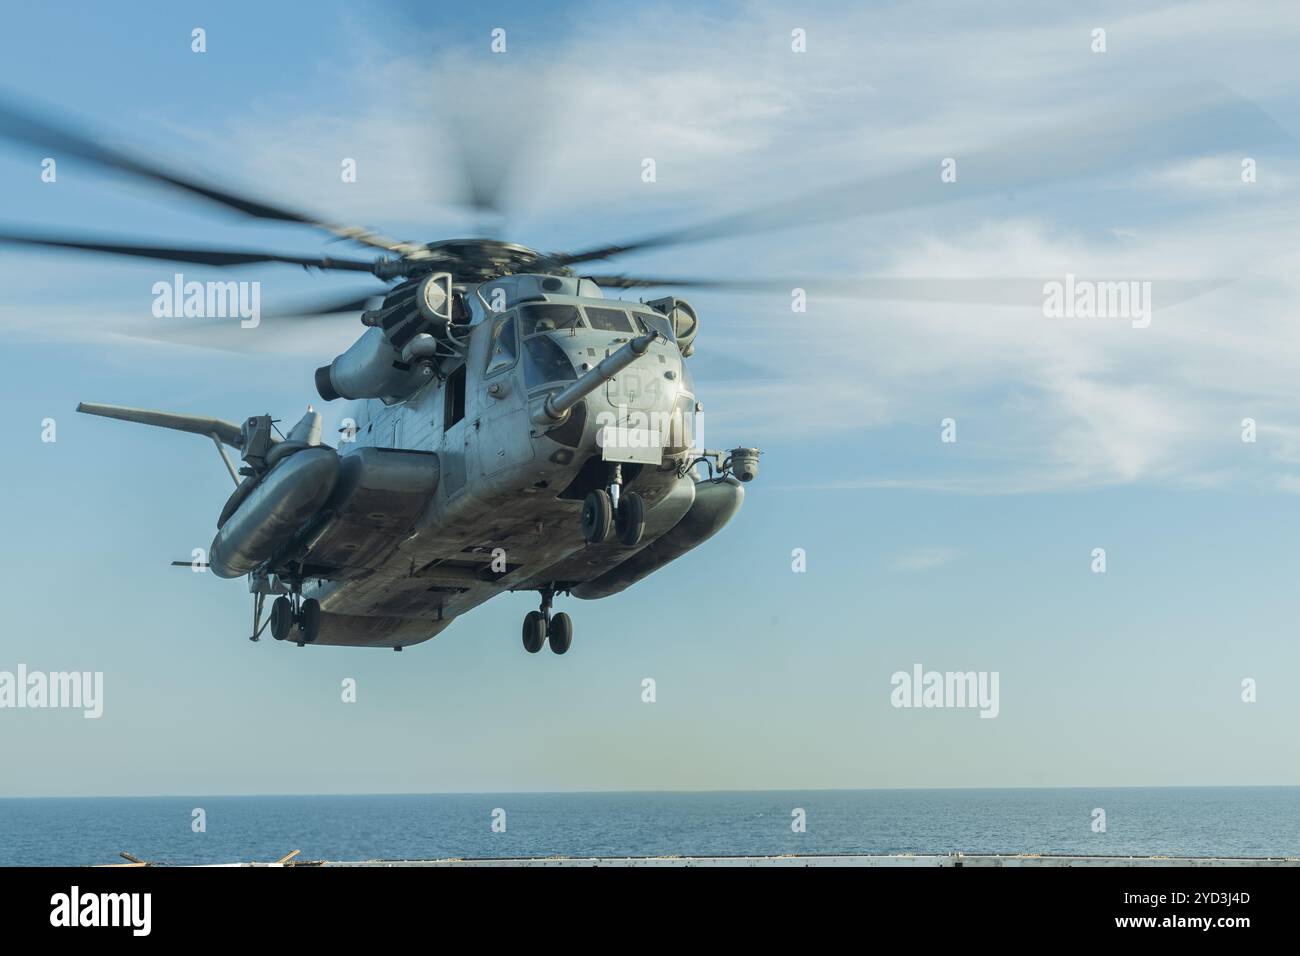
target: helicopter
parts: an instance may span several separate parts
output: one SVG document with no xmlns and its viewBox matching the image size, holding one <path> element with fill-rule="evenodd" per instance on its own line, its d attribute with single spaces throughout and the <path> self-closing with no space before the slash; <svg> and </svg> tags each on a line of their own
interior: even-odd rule
<svg viewBox="0 0 1300 956">
<path fill-rule="evenodd" d="M 0 228 L 0 243 L 222 267 L 278 263 L 316 271 L 367 274 L 383 283 L 304 310 L 310 316 L 358 313 L 364 330 L 352 345 L 314 373 L 320 400 L 352 402 L 335 445 L 322 442 L 322 416 L 312 408 L 284 435 L 269 414 L 226 419 L 82 402 L 79 412 L 192 433 L 212 439 L 234 483 L 203 566 L 225 579 L 246 577 L 253 600 L 252 641 L 269 628 L 273 638 L 295 644 L 402 648 L 429 640 L 470 609 L 505 591 L 538 592 L 540 606 L 522 621 L 524 650 L 567 653 L 574 637 L 570 615 L 552 610 L 558 594 L 592 600 L 617 594 L 707 541 L 734 518 L 760 465 L 757 447 L 696 448 L 701 401 L 687 363 L 694 351 L 701 319 L 691 303 L 672 295 L 637 303 L 606 297 L 605 291 L 665 288 L 787 293 L 802 282 L 585 274 L 585 265 L 653 249 L 827 222 L 1003 191 L 1145 159 L 1166 141 L 1151 130 L 1186 118 L 1162 100 L 1121 123 L 1115 118 L 963 156 L 963 189 L 928 165 L 869 177 L 695 224 L 572 252 L 545 252 L 491 237 L 408 242 L 250 197 L 105 144 L 101 138 L 0 101 L 0 136 L 88 161 L 265 221 L 303 226 L 377 253 L 377 258 L 198 248 Z M 1026 301 L 1017 281 L 955 279 L 822 281 L 822 292 L 865 299 L 1041 306 L 1036 279 Z M 493 208 L 470 159 L 462 155 L 475 208 Z M 1185 97 L 1177 104 L 1194 114 L 1206 101 Z"/>
<path fill-rule="evenodd" d="M 216 535 L 201 566 L 223 579 L 247 578 L 254 603 L 252 640 L 269 628 L 272 638 L 297 644 L 402 648 L 431 639 L 462 614 L 504 591 L 537 591 L 541 604 L 522 621 L 524 650 L 567 653 L 574 637 L 570 615 L 552 610 L 556 595 L 594 599 L 616 594 L 712 537 L 738 513 L 746 484 L 758 475 L 759 449 L 710 450 L 694 447 L 700 404 L 686 360 L 693 352 L 700 318 L 689 302 L 672 296 L 637 304 L 605 297 L 604 290 L 661 285 L 663 280 L 578 275 L 572 266 L 621 252 L 605 246 L 578 253 L 544 254 L 517 244 L 484 238 L 409 243 L 262 203 L 107 147 L 93 138 L 7 107 L 0 109 L 0 133 L 186 191 L 260 219 L 303 223 L 388 254 L 374 260 L 181 248 L 4 232 L 0 242 L 221 266 L 277 262 L 323 271 L 367 272 L 390 285 L 313 309 L 312 315 L 353 311 L 382 297 L 378 306 L 361 311 L 362 335 L 314 376 L 321 401 L 351 401 L 337 444 L 322 442 L 322 416 L 313 407 L 284 435 L 268 413 L 240 421 L 82 401 L 81 413 L 193 433 L 213 440 L 236 486 L 218 515 Z"/>
</svg>

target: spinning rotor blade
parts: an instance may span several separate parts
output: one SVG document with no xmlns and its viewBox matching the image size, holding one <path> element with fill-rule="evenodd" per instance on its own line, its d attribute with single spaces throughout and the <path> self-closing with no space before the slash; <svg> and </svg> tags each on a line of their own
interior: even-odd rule
<svg viewBox="0 0 1300 956">
<path fill-rule="evenodd" d="M 147 180 L 172 186 L 256 218 L 305 224 L 324 230 L 337 237 L 400 253 L 416 247 L 360 228 L 329 223 L 308 215 L 266 203 L 172 172 L 152 163 L 105 145 L 92 137 L 40 119 L 0 99 L 0 136 L 19 142 L 72 155 L 108 168 L 128 173 Z"/>
<path fill-rule="evenodd" d="M 455 168 L 451 170 L 458 181 L 459 195 L 451 196 L 451 202 L 475 214 L 480 232 L 489 236 L 500 230 L 516 210 L 514 201 L 523 195 L 545 189 L 535 170 L 529 178 L 528 171 L 551 152 L 548 145 L 556 135 L 553 119 L 557 104 L 565 102 L 566 92 L 547 74 L 530 73 L 524 76 L 504 74 L 496 80 L 507 93 L 495 101 L 491 112 L 485 116 L 478 90 L 467 90 L 463 101 L 444 115 L 453 146 L 449 151 L 441 140 L 430 147 L 447 153 Z"/>
<path fill-rule="evenodd" d="M 796 288 L 804 289 L 810 296 L 823 295 L 835 298 L 996 306 L 1026 306 L 1042 309 L 1046 283 L 1063 281 L 1061 277 L 882 278 L 841 279 L 812 277 L 799 279 L 736 280 L 701 278 L 647 278 L 624 275 L 584 277 L 607 289 L 666 288 L 698 289 L 749 294 L 773 293 L 787 296 Z M 1145 279 L 1112 281 L 1148 281 L 1152 291 L 1153 307 L 1159 309 L 1186 301 L 1227 285 L 1230 279 Z"/>
<path fill-rule="evenodd" d="M 268 253 L 227 250 L 207 250 L 178 247 L 138 245 L 83 238 L 60 238 L 21 233 L 0 232 L 0 243 L 78 250 L 159 260 L 182 262 L 221 267 L 259 263 L 284 263 L 332 271 L 373 272 L 375 264 L 371 261 L 325 257 L 302 257 Z"/>
<path fill-rule="evenodd" d="M 518 151 L 484 148 L 477 140 L 468 123 L 462 123 L 454 136 L 464 191 L 461 203 L 480 216 L 503 216 L 505 212 L 505 197 L 509 183 L 513 175 L 512 162 L 518 155 Z"/>
<path fill-rule="evenodd" d="M 557 253 L 543 260 L 550 266 L 566 266 L 651 249 L 846 220 L 1085 177 L 1178 156 L 1180 150 L 1193 155 L 1206 148 L 1206 130 L 1219 137 L 1227 133 L 1252 148 L 1294 142 L 1290 135 L 1258 106 L 1220 87 L 1171 91 L 1163 100 L 1135 98 L 1126 110 L 1082 117 L 1067 126 L 1040 130 L 1019 141 L 976 152 L 958 152 L 954 158 L 960 177 L 947 183 L 940 178 L 940 159 L 892 173 L 880 174 L 818 190 L 793 199 L 616 244 L 608 244 L 573 253 Z M 1070 102 L 1061 112 L 1078 113 L 1078 104 Z"/>
<path fill-rule="evenodd" d="M 591 280 L 604 289 L 630 289 L 664 287 L 694 288 L 731 291 L 753 292 L 778 291 L 783 288 L 788 288 L 779 280 L 736 280 L 697 278 L 654 278 L 630 276 L 625 274 L 604 276 L 583 275 L 582 278 Z M 790 288 L 798 286 L 797 282 Z"/>
<path fill-rule="evenodd" d="M 328 299 L 267 313 L 265 317 L 275 319 L 296 318 L 307 318 L 359 312 L 368 308 L 371 301 L 382 298 L 386 290 L 382 290 L 344 292 Z"/>
</svg>

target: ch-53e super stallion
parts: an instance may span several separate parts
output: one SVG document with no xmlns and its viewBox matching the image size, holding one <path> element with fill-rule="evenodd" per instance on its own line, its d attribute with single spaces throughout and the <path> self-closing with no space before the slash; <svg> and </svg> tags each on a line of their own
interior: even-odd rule
<svg viewBox="0 0 1300 956">
<path fill-rule="evenodd" d="M 312 315 L 362 310 L 364 332 L 351 347 L 315 373 L 315 386 L 323 401 L 353 400 L 337 443 L 323 443 L 321 413 L 311 410 L 282 436 L 269 414 L 239 421 L 83 402 L 77 411 L 204 435 L 213 439 L 236 485 L 219 515 L 206 566 L 220 578 L 247 577 L 254 602 L 252 639 L 268 628 L 275 639 L 308 644 L 403 648 L 432 638 L 462 614 L 503 591 L 538 591 L 541 606 L 523 619 L 524 649 L 568 652 L 574 635 L 571 618 L 551 610 L 557 593 L 591 599 L 616 594 L 713 536 L 738 512 L 746 483 L 757 475 L 759 451 L 746 446 L 723 451 L 693 447 L 699 402 L 687 364 L 700 323 L 689 303 L 671 296 L 641 304 L 606 298 L 601 289 L 662 285 L 664 280 L 578 276 L 572 266 L 631 250 L 630 245 L 551 255 L 489 238 L 414 244 L 319 220 L 230 193 L 105 146 L 90 137 L 7 107 L 0 109 L 0 133 L 188 191 L 258 218 L 305 223 L 387 254 L 376 260 L 201 250 L 4 231 L 0 241 L 218 266 L 281 261 L 314 269 L 368 272 L 390 284 L 312 309 Z M 238 469 L 223 446 L 239 451 Z"/>
<path fill-rule="evenodd" d="M 309 643 L 400 648 L 432 638 L 460 615 L 503 590 L 537 590 L 542 602 L 523 622 L 523 643 L 528 652 L 569 650 L 574 629 L 567 613 L 550 613 L 557 592 L 592 599 L 617 593 L 714 535 L 735 514 L 759 464 L 757 449 L 693 450 L 698 403 L 686 362 L 698 323 L 689 305 L 672 297 L 636 306 L 604 298 L 593 280 L 549 273 L 523 273 L 466 281 L 468 253 L 489 244 L 461 242 L 454 273 L 440 269 L 400 283 L 363 320 L 369 327 L 353 346 L 315 374 L 321 398 L 357 400 L 336 448 L 321 442 L 321 413 L 311 410 L 281 438 L 267 414 L 240 422 L 82 402 L 78 411 L 203 434 L 239 451 L 243 464 L 207 555 L 209 568 L 221 578 L 248 576 L 254 596 L 254 637 L 259 633 L 263 600 L 273 595 L 268 622 L 274 638 Z"/>
</svg>

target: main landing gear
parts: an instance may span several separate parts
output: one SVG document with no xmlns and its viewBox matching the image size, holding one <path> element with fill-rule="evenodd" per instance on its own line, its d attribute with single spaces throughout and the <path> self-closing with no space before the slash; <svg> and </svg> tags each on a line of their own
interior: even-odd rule
<svg viewBox="0 0 1300 956">
<path fill-rule="evenodd" d="M 611 482 L 608 489 L 595 489 L 586 496 L 581 515 L 581 524 L 585 540 L 590 544 L 599 544 L 609 540 L 612 532 L 620 543 L 627 547 L 634 547 L 641 542 L 645 525 L 645 504 L 641 496 L 634 492 L 620 494 L 622 486 L 621 465 L 615 464 L 612 469 Z"/>
<path fill-rule="evenodd" d="M 302 600 L 300 592 L 289 596 L 280 596 L 271 604 L 270 625 L 272 636 L 279 641 L 290 639 L 290 635 L 296 624 L 298 631 L 296 642 L 300 647 L 316 641 L 319 631 L 321 610 L 319 602 L 313 598 Z"/>
<path fill-rule="evenodd" d="M 556 654 L 565 654 L 571 646 L 573 634 L 573 626 L 570 616 L 562 612 L 551 616 L 551 607 L 555 589 L 541 590 L 542 600 L 540 610 L 529 612 L 524 619 L 522 633 L 523 646 L 528 653 L 538 653 L 544 644 L 549 642 L 551 650 Z"/>
</svg>

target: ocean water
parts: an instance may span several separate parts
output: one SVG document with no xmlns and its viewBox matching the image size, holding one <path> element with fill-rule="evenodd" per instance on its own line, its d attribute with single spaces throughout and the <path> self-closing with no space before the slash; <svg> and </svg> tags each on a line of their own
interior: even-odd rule
<svg viewBox="0 0 1300 956">
<path fill-rule="evenodd" d="M 270 861 L 298 848 L 302 859 L 362 860 L 474 857 L 704 854 L 1026 852 L 1138 855 L 1300 856 L 1300 788 L 1178 788 L 647 793 L 74 798 L 0 798 L 0 865 L 78 865 L 116 863 L 124 850 L 146 860 L 173 863 Z M 206 812 L 206 832 L 192 832 L 192 810 Z M 1093 832 L 1093 808 L 1105 809 L 1106 832 Z M 806 813 L 806 833 L 791 830 L 796 807 Z M 493 813 L 504 809 L 505 832 L 492 832 Z"/>
</svg>

